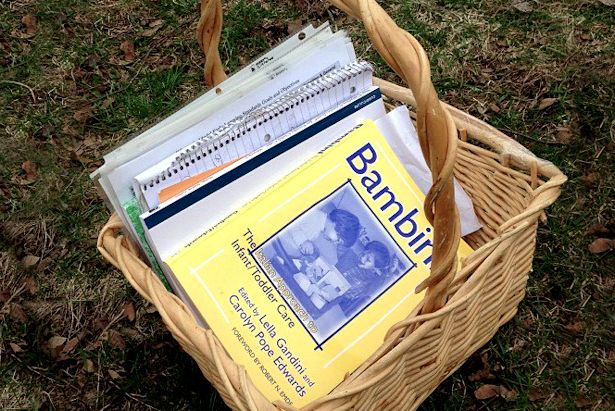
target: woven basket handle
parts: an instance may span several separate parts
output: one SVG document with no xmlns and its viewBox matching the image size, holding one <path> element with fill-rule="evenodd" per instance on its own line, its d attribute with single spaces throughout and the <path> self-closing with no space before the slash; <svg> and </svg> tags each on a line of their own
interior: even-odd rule
<svg viewBox="0 0 615 411">
<path fill-rule="evenodd" d="M 425 199 L 424 210 L 434 229 L 433 253 L 430 277 L 417 287 L 417 292 L 427 288 L 422 313 L 432 312 L 443 306 L 446 300 L 448 288 L 455 274 L 457 266 L 456 256 L 460 237 L 460 222 L 454 199 L 453 172 L 457 143 L 457 130 L 453 120 L 445 106 L 439 100 L 431 80 L 429 60 L 423 48 L 415 38 L 397 26 L 384 10 L 373 0 L 331 0 L 331 3 L 348 14 L 362 21 L 372 42 L 379 53 L 411 89 L 416 99 L 417 129 L 422 151 L 433 177 L 433 184 Z M 226 78 L 219 54 L 218 49 L 222 27 L 222 9 L 221 0 L 201 0 L 201 15 L 197 29 L 197 39 L 205 55 L 205 81 L 208 86 L 215 86 Z"/>
</svg>

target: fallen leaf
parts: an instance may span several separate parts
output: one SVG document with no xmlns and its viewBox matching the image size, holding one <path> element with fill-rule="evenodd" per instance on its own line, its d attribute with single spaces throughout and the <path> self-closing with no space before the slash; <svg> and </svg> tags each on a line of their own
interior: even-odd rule
<svg viewBox="0 0 615 411">
<path fill-rule="evenodd" d="M 23 163 L 22 164 L 21 168 L 26 174 L 25 182 L 28 184 L 33 182 L 37 179 L 38 175 L 37 171 L 37 167 L 35 163 L 29 160 L 28 160 Z"/>
<path fill-rule="evenodd" d="M 615 241 L 610 239 L 604 238 L 598 238 L 591 243 L 588 247 L 589 251 L 594 254 L 599 254 L 604 252 L 609 251 L 615 248 Z"/>
<path fill-rule="evenodd" d="M 117 380 L 117 379 L 121 378 L 118 372 L 115 371 L 110 369 L 111 370 L 108 370 L 109 375 L 110 375 L 113 380 Z"/>
<path fill-rule="evenodd" d="M 523 13 L 529 13 L 533 11 L 533 7 L 531 3 L 529 2 L 521 1 L 523 2 L 517 2 L 517 3 L 512 6 Z"/>
<path fill-rule="evenodd" d="M 134 305 L 130 302 L 123 304 L 123 313 L 126 318 L 130 321 L 134 321 L 135 317 L 135 310 Z"/>
<path fill-rule="evenodd" d="M 71 352 L 78 344 L 79 343 L 79 339 L 75 337 L 75 338 L 70 339 L 63 348 L 62 351 L 62 353 L 67 354 Z"/>
<path fill-rule="evenodd" d="M 569 127 L 558 127 L 557 129 L 556 142 L 562 144 L 567 144 L 571 142 L 573 134 Z"/>
<path fill-rule="evenodd" d="M 64 124 L 64 125 L 62 129 L 62 133 L 70 136 L 77 137 L 80 135 L 75 129 L 68 124 Z"/>
<path fill-rule="evenodd" d="M 101 346 L 102 345 L 100 340 L 96 340 L 96 341 L 91 342 L 85 347 L 85 351 L 92 351 L 100 348 Z"/>
<path fill-rule="evenodd" d="M 593 403 L 588 397 L 584 396 L 579 396 L 575 401 L 575 406 L 578 408 L 586 408 L 594 404 Z"/>
<path fill-rule="evenodd" d="M 26 29 L 26 34 L 29 35 L 34 35 L 37 31 L 38 30 L 36 17 L 32 15 L 24 15 L 21 21 L 24 25 Z"/>
<path fill-rule="evenodd" d="M 478 388 L 474 393 L 475 398 L 479 400 L 483 400 L 499 396 L 507 400 L 513 399 L 517 394 L 515 390 L 510 390 L 503 386 L 499 385 L 485 384 Z"/>
<path fill-rule="evenodd" d="M 73 115 L 73 118 L 77 121 L 81 123 L 85 123 L 88 119 L 92 117 L 93 113 L 93 107 L 89 104 L 77 110 Z"/>
<path fill-rule="evenodd" d="M 494 113 L 499 113 L 501 110 L 499 106 L 495 103 L 491 103 L 490 102 L 489 107 Z"/>
<path fill-rule="evenodd" d="M 595 185 L 599 178 L 599 174 L 596 172 L 591 172 L 581 177 L 582 182 L 586 185 L 590 187 Z"/>
<path fill-rule="evenodd" d="M 488 362 L 488 356 L 487 351 L 481 354 L 482 369 L 472 374 L 468 377 L 469 381 L 478 381 L 480 380 L 494 378 L 494 376 L 491 372 L 489 363 Z"/>
<path fill-rule="evenodd" d="M 13 320 L 24 323 L 27 321 L 27 316 L 21 305 L 13 303 L 10 308 L 10 315 Z"/>
<path fill-rule="evenodd" d="M 549 397 L 549 395 L 542 392 L 542 391 L 535 388 L 531 388 L 533 389 L 530 389 L 527 395 L 529 401 L 534 402 L 539 400 L 544 399 Z"/>
<path fill-rule="evenodd" d="M 555 104 L 558 100 L 557 98 L 543 98 L 539 103 L 538 109 L 541 110 L 543 110 Z"/>
<path fill-rule="evenodd" d="M 29 294 L 34 295 L 38 292 L 38 287 L 35 280 L 32 276 L 28 276 L 24 281 L 24 285 L 26 290 Z"/>
<path fill-rule="evenodd" d="M 101 105 L 101 108 L 106 109 L 110 107 L 113 103 L 115 100 L 113 97 L 109 97 L 105 99 Z"/>
<path fill-rule="evenodd" d="M 575 335 L 579 334 L 583 331 L 584 327 L 582 322 L 576 322 L 572 323 L 566 324 L 564 328 L 571 333 Z"/>
<path fill-rule="evenodd" d="M 5 289 L 4 290 L 0 290 L 0 302 L 5 303 L 11 298 L 12 294 L 9 290 Z"/>
<path fill-rule="evenodd" d="M 107 341 L 108 341 L 110 346 L 115 348 L 122 349 L 122 350 L 126 348 L 126 344 L 123 338 L 119 332 L 111 329 L 112 330 L 108 330 L 108 334 Z"/>
<path fill-rule="evenodd" d="M 18 345 L 16 343 L 10 342 L 9 344 L 13 352 L 17 354 L 23 352 L 23 349 Z"/>
<path fill-rule="evenodd" d="M 141 35 L 145 37 L 150 37 L 154 35 L 162 26 L 163 24 L 163 20 L 159 19 L 158 19 L 149 23 L 148 25 L 150 28 L 144 31 Z"/>
<path fill-rule="evenodd" d="M 301 29 L 303 25 L 301 19 L 296 19 L 287 23 L 287 30 L 289 34 L 293 34 Z"/>
<path fill-rule="evenodd" d="M 599 223 L 596 223 L 591 225 L 587 228 L 586 233 L 588 235 L 594 235 L 609 234 L 609 229 L 605 226 L 604 225 Z"/>
<path fill-rule="evenodd" d="M 86 372 L 91 373 L 95 372 L 95 367 L 93 361 L 89 359 L 85 359 L 84 363 L 83 364 L 83 368 Z"/>
<path fill-rule="evenodd" d="M 104 330 L 109 324 L 109 320 L 107 318 L 101 317 L 96 317 L 93 322 L 93 326 L 95 330 L 100 331 Z"/>
<path fill-rule="evenodd" d="M 82 165 L 86 165 L 90 162 L 88 160 L 81 155 L 82 151 L 83 150 L 75 150 L 74 148 L 69 150 L 69 156 L 71 160 L 76 161 L 82 164 Z"/>
<path fill-rule="evenodd" d="M 29 268 L 35 265 L 40 261 L 40 257 L 32 255 L 26 255 L 22 260 L 22 264 L 27 268 Z"/>
<path fill-rule="evenodd" d="M 150 27 L 157 27 L 163 25 L 164 21 L 161 19 L 157 19 L 152 21 L 147 25 Z"/>
<path fill-rule="evenodd" d="M 63 345 L 67 340 L 67 338 L 66 337 L 56 336 L 52 336 L 48 341 L 48 347 L 51 349 L 56 349 Z"/>
<path fill-rule="evenodd" d="M 120 46 L 120 50 L 124 53 L 123 58 L 124 61 L 129 62 L 133 61 L 136 57 L 134 43 L 128 40 L 126 40 L 122 42 Z"/>
</svg>

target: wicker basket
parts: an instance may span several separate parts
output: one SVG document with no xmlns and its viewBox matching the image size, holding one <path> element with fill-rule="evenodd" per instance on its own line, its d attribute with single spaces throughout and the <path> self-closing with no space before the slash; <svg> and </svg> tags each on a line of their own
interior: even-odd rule
<svg viewBox="0 0 615 411">
<path fill-rule="evenodd" d="M 434 249 L 431 275 L 419 288 L 427 288 L 425 300 L 404 321 L 397 324 L 389 331 L 380 349 L 329 394 L 305 406 L 304 410 L 402 410 L 414 409 L 449 375 L 462 365 L 467 358 L 490 339 L 500 326 L 512 318 L 524 296 L 527 279 L 532 266 L 538 220 L 544 216 L 543 210 L 555 201 L 566 178 L 552 163 L 537 158 L 529 151 L 491 126 L 457 109 L 439 101 L 431 82 L 429 62 L 423 49 L 413 37 L 398 27 L 374 0 L 334 0 L 333 4 L 363 22 L 374 45 L 393 70 L 409 85 L 410 90 L 382 80 L 375 80 L 385 96 L 416 108 L 416 122 L 422 149 L 434 176 L 434 184 L 425 201 L 425 211 L 434 225 Z M 122 271 L 134 288 L 157 308 L 164 322 L 186 352 L 194 358 L 205 376 L 217 389 L 228 406 L 237 410 L 257 410 L 294 409 L 280 402 L 270 403 L 253 385 L 242 366 L 233 362 L 211 330 L 199 327 L 187 307 L 174 295 L 168 292 L 158 278 L 140 258 L 134 246 L 122 234 L 120 219 L 113 215 L 100 234 L 97 246 L 105 258 Z M 222 25 L 222 8 L 220 0 L 201 0 L 202 15 L 198 27 L 198 40 L 206 55 L 205 78 L 209 85 L 219 84 L 226 77 L 217 51 Z M 472 199 L 483 228 L 465 238 L 475 251 L 458 268 L 454 257 L 459 241 L 459 220 L 454 201 L 452 177 L 453 173 Z M 468 139 L 478 142 L 480 146 L 470 143 Z"/>
</svg>

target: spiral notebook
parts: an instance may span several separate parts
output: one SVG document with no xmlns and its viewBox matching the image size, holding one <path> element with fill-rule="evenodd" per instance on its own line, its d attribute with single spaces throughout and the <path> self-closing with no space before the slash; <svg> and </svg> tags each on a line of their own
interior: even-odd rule
<svg viewBox="0 0 615 411">
<path fill-rule="evenodd" d="M 235 163 L 224 170 L 178 196 L 162 204 L 158 208 L 144 213 L 140 216 L 147 240 L 160 262 L 167 257 L 233 212 L 250 199 L 261 193 L 299 164 L 353 127 L 367 119 L 377 119 L 386 114 L 379 88 L 372 86 L 346 102 L 301 125 L 301 127 L 284 135 L 272 143 L 263 146 Z"/>
<path fill-rule="evenodd" d="M 198 139 L 178 152 L 136 176 L 133 183 L 133 189 L 138 195 L 143 210 L 152 210 L 160 204 L 160 192 L 181 182 L 193 179 L 197 184 L 199 175 L 208 173 L 213 169 L 219 168 L 273 142 L 285 134 L 292 131 L 321 114 L 360 94 L 372 85 L 372 68 L 367 62 L 356 62 L 330 72 L 287 94 L 276 100 L 269 105 L 228 123 Z"/>
<path fill-rule="evenodd" d="M 97 182 L 114 211 L 118 213 L 127 231 L 142 247 L 148 254 L 148 246 L 142 234 L 138 217 L 142 210 L 133 190 L 133 178 L 191 142 L 223 124 L 258 108 L 262 103 L 302 85 L 336 68 L 357 60 L 351 42 L 343 31 L 332 33 L 327 25 L 314 29 L 307 27 L 248 66 L 249 75 L 238 83 L 233 76 L 180 110 L 177 114 L 146 131 L 105 157 L 105 165 L 92 174 L 92 178 Z"/>
</svg>

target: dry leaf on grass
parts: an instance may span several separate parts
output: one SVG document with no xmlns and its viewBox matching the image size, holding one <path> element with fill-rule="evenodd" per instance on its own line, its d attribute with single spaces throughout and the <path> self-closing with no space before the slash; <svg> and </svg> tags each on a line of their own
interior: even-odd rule
<svg viewBox="0 0 615 411">
<path fill-rule="evenodd" d="M 134 43 L 128 40 L 126 40 L 122 42 L 120 46 L 120 50 L 124 53 L 123 57 L 123 61 L 130 62 L 134 60 L 136 56 Z"/>
<path fill-rule="evenodd" d="M 533 402 L 541 400 L 549 397 L 549 394 L 547 394 L 538 389 L 534 388 L 533 388 L 531 389 L 530 389 L 527 395 L 529 401 Z"/>
<path fill-rule="evenodd" d="M 490 384 L 485 384 L 478 388 L 474 393 L 475 398 L 479 400 L 483 400 L 488 399 L 499 396 L 507 400 L 510 400 L 516 397 L 517 394 L 515 390 L 510 390 L 503 386 Z"/>
<path fill-rule="evenodd" d="M 21 305 L 14 303 L 12 303 L 10 308 L 10 312 L 9 312 L 12 319 L 18 322 L 25 323 L 27 320 L 27 316 Z"/>
<path fill-rule="evenodd" d="M 495 103 L 491 103 L 490 102 L 489 107 L 494 113 L 499 113 L 501 110 L 499 106 Z"/>
<path fill-rule="evenodd" d="M 35 16 L 31 15 L 24 15 L 21 21 L 24 25 L 26 29 L 26 34 L 33 35 L 37 32 L 38 28 L 37 24 L 37 20 Z"/>
<path fill-rule="evenodd" d="M 91 373 L 95 372 L 95 366 L 92 360 L 88 359 L 85 359 L 83 364 L 83 368 L 86 372 Z"/>
<path fill-rule="evenodd" d="M 572 133 L 571 129 L 568 127 L 558 127 L 557 129 L 556 142 L 562 144 L 569 144 L 572 139 L 573 134 Z"/>
<path fill-rule="evenodd" d="M 135 317 L 135 310 L 134 305 L 130 302 L 123 304 L 123 313 L 126 318 L 130 321 L 134 321 Z"/>
<path fill-rule="evenodd" d="M 615 240 L 604 238 L 598 238 L 591 243 L 588 247 L 589 251 L 594 254 L 598 254 L 606 252 L 615 249 Z"/>
<path fill-rule="evenodd" d="M 524 13 L 529 13 L 533 11 L 533 5 L 529 2 L 524 1 L 520 1 L 513 4 L 514 8 Z"/>
<path fill-rule="evenodd" d="M 594 186 L 598 181 L 599 179 L 599 174 L 596 172 L 591 172 L 581 177 L 582 182 L 587 186 L 590 187 Z"/>
<path fill-rule="evenodd" d="M 61 352 L 67 339 L 66 337 L 58 336 L 52 336 L 47 342 L 47 347 L 49 354 L 53 359 L 58 360 L 58 361 L 63 359 L 59 357 Z"/>
<path fill-rule="evenodd" d="M 73 114 L 73 118 L 78 122 L 80 123 L 84 123 L 90 118 L 93 116 L 94 109 L 93 108 L 89 103 L 78 110 Z"/>
<path fill-rule="evenodd" d="M 579 334 L 583 331 L 584 327 L 583 323 L 581 322 L 576 322 L 572 323 L 566 324 L 564 328 L 571 333 L 575 335 Z"/>
<path fill-rule="evenodd" d="M 38 292 L 38 287 L 36 281 L 32 276 L 28 276 L 24 281 L 24 285 L 26 290 L 29 294 L 34 295 Z"/>
<path fill-rule="evenodd" d="M 543 110 L 555 104 L 558 100 L 557 98 L 543 98 L 539 103 L 538 109 L 541 110 Z"/>
<path fill-rule="evenodd" d="M 599 223 L 594 223 L 587 228 L 586 233 L 588 235 L 598 235 L 609 234 L 610 230 L 604 225 Z"/>
<path fill-rule="evenodd" d="M 123 338 L 119 332 L 115 330 L 111 329 L 107 331 L 107 340 L 110 346 L 114 348 L 117 348 L 122 350 L 126 348 L 126 344 Z"/>
<path fill-rule="evenodd" d="M 37 167 L 35 163 L 29 160 L 28 160 L 23 163 L 21 167 L 22 169 L 25 173 L 26 174 L 25 179 L 21 180 L 26 184 L 29 184 L 35 181 L 38 177 Z"/>
<path fill-rule="evenodd" d="M 491 372 L 490 366 L 488 362 L 488 353 L 484 351 L 481 356 L 482 369 L 472 374 L 468 377 L 469 381 L 476 381 L 495 378 L 495 377 Z"/>
<path fill-rule="evenodd" d="M 16 38 L 26 39 L 31 38 L 35 36 L 38 30 L 37 18 L 34 16 L 29 14 L 22 17 L 21 21 L 25 28 L 25 32 L 16 29 L 11 32 L 11 35 Z"/>
<path fill-rule="evenodd" d="M 593 405 L 593 401 L 587 397 L 585 396 L 579 396 L 575 401 L 575 406 L 578 408 L 587 408 Z"/>
<path fill-rule="evenodd" d="M 151 27 L 140 34 L 145 37 L 151 37 L 161 28 L 163 24 L 163 20 L 159 19 L 158 19 L 149 23 L 149 25 L 147 26 Z"/>
<path fill-rule="evenodd" d="M 12 350 L 15 354 L 23 352 L 23 349 L 18 345 L 16 343 L 10 342 L 9 344 Z"/>
<path fill-rule="evenodd" d="M 288 22 L 287 26 L 287 30 L 289 34 L 292 34 L 298 31 L 302 28 L 303 24 L 301 19 L 296 19 L 289 22 Z"/>
<path fill-rule="evenodd" d="M 79 343 L 79 339 L 76 337 L 74 338 L 73 338 L 66 343 L 62 350 L 62 353 L 67 354 L 71 352 L 78 344 Z"/>
<path fill-rule="evenodd" d="M 121 377 L 118 372 L 115 371 L 110 369 L 108 372 L 110 376 L 113 380 L 117 380 L 117 379 L 121 378 Z"/>
<path fill-rule="evenodd" d="M 64 344 L 67 340 L 67 338 L 66 337 L 56 336 L 52 336 L 48 341 L 48 346 L 50 349 L 54 349 L 58 348 Z"/>
<path fill-rule="evenodd" d="M 34 266 L 40 261 L 40 257 L 32 255 L 26 255 L 22 260 L 22 264 L 27 268 L 33 267 Z"/>
</svg>

